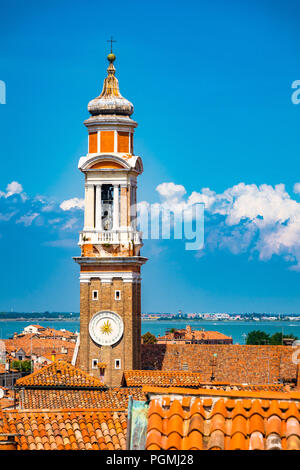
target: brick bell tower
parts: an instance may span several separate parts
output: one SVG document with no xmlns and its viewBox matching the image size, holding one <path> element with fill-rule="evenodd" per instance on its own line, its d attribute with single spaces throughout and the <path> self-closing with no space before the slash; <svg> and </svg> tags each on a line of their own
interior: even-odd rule
<svg viewBox="0 0 300 470">
<path fill-rule="evenodd" d="M 136 204 L 137 176 L 143 172 L 142 159 L 134 154 L 133 145 L 133 136 L 137 123 L 131 119 L 133 105 L 120 94 L 118 81 L 115 75 L 115 56 L 112 52 L 107 56 L 109 64 L 101 95 L 89 102 L 88 109 L 91 115 L 84 123 L 88 130 L 88 153 L 79 160 L 79 169 L 85 174 L 85 200 L 84 227 L 80 235 L 81 256 L 73 259 L 80 265 L 80 331 L 79 364 L 82 369 L 90 374 L 100 378 L 109 386 L 120 386 L 123 370 L 141 369 L 141 286 L 140 269 L 147 259 L 139 255 L 142 244 L 141 234 L 137 231 L 136 220 Z"/>
</svg>

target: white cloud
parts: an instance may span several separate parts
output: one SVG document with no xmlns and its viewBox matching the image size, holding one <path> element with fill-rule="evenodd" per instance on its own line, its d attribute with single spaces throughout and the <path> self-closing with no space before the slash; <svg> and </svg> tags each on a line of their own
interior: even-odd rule
<svg viewBox="0 0 300 470">
<path fill-rule="evenodd" d="M 205 203 L 205 249 L 210 250 L 227 250 L 234 254 L 247 253 L 250 258 L 256 256 L 261 260 L 267 261 L 273 256 L 281 256 L 291 269 L 300 271 L 300 203 L 289 194 L 283 184 L 273 186 L 265 184 L 260 185 L 240 183 L 218 193 L 206 187 L 188 194 L 184 186 L 169 182 L 163 182 L 155 188 L 161 199 L 161 203 L 156 203 L 155 208 L 167 208 L 175 213 L 185 210 L 192 213 L 191 208 L 195 203 Z M 34 224 L 35 230 L 40 230 L 40 225 L 62 240 L 48 242 L 48 246 L 66 246 L 70 243 L 63 233 L 69 230 L 77 241 L 77 234 L 83 223 L 77 211 L 81 212 L 84 208 L 84 200 L 76 197 L 64 201 L 60 204 L 46 196 L 27 197 L 20 183 L 13 181 L 7 185 L 6 190 L 0 193 L 0 224 L 18 223 L 28 227 Z M 142 200 L 138 205 L 142 220 L 146 219 L 149 209 L 155 207 L 148 202 Z M 300 195 L 300 183 L 295 183 L 293 192 Z M 12 195 L 20 195 L 22 201 L 17 197 L 13 198 Z"/>
<path fill-rule="evenodd" d="M 186 189 L 181 185 L 174 184 L 173 182 L 168 182 L 170 183 L 163 183 L 158 185 L 156 189 L 160 195 L 163 199 L 171 200 L 175 200 L 179 201 L 186 193 Z"/>
<path fill-rule="evenodd" d="M 300 194 L 300 183 L 295 183 L 293 188 L 293 192 L 296 194 Z"/>
<path fill-rule="evenodd" d="M 65 224 L 60 228 L 63 230 L 72 230 L 78 221 L 78 219 L 74 217 L 72 218 L 71 218 L 65 222 Z"/>
<path fill-rule="evenodd" d="M 64 211 L 68 211 L 72 209 L 79 209 L 83 210 L 84 208 L 84 199 L 80 199 L 80 198 L 75 197 L 64 201 L 60 204 L 60 208 Z"/>
<path fill-rule="evenodd" d="M 4 221 L 6 222 L 10 220 L 18 211 L 11 211 L 13 212 L 8 212 L 4 214 L 0 213 L 0 221 Z"/>
<path fill-rule="evenodd" d="M 6 196 L 4 197 L 10 197 L 10 196 L 15 194 L 19 194 L 23 192 L 23 188 L 21 184 L 15 181 L 13 181 L 7 185 L 6 192 Z"/>
<path fill-rule="evenodd" d="M 0 191 L 0 197 L 8 198 L 14 195 L 20 195 L 21 198 L 23 202 L 26 201 L 27 197 L 26 193 L 24 191 L 23 193 L 23 188 L 21 184 L 15 181 L 12 181 L 12 182 L 8 184 L 6 188 L 6 192 Z"/>
<path fill-rule="evenodd" d="M 268 260 L 274 255 L 282 256 L 284 260 L 292 264 L 291 269 L 300 271 L 300 204 L 288 194 L 283 183 L 273 186 L 265 184 L 260 185 L 240 183 L 227 189 L 221 193 L 217 193 L 208 188 L 203 188 L 199 191 L 192 192 L 190 196 L 184 198 L 186 191 L 183 186 L 172 183 L 162 183 L 156 188 L 162 199 L 161 207 L 167 207 L 175 212 L 189 209 L 193 204 L 201 202 L 205 204 L 206 226 L 206 239 L 205 244 L 208 249 L 226 249 L 235 254 L 248 252 L 250 257 L 256 251 L 260 260 Z M 295 183 L 294 192 L 300 192 L 300 183 Z"/>
<path fill-rule="evenodd" d="M 31 213 L 33 214 L 28 213 L 28 214 L 22 216 L 15 222 L 18 223 L 22 224 L 26 227 L 30 226 L 35 218 L 39 216 L 39 213 Z"/>
</svg>

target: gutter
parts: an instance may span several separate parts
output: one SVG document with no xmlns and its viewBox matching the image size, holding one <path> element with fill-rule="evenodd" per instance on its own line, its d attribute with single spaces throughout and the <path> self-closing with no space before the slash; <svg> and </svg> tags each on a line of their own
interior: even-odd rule
<svg viewBox="0 0 300 470">
<path fill-rule="evenodd" d="M 147 401 L 143 401 L 133 400 L 131 395 L 129 397 L 128 406 L 127 427 L 126 450 L 145 450 L 146 444 L 148 421 L 149 400 Z"/>
</svg>

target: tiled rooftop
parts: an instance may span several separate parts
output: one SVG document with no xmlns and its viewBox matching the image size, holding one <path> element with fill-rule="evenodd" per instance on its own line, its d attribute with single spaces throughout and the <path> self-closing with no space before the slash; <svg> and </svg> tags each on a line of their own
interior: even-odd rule
<svg viewBox="0 0 300 470">
<path fill-rule="evenodd" d="M 206 383 L 202 382 L 199 384 L 199 388 L 209 390 L 213 390 L 236 391 L 250 391 L 254 392 L 261 391 L 284 392 L 290 391 L 290 386 L 281 384 L 241 384 L 233 384 L 218 382 L 212 382 Z"/>
<path fill-rule="evenodd" d="M 162 371 L 140 370 L 132 370 L 130 371 L 124 371 L 124 385 L 131 387 L 146 385 L 174 386 L 179 386 L 181 387 L 185 386 L 189 387 L 198 386 L 201 382 L 201 374 L 197 373 L 180 371 L 175 372 L 169 371 Z"/>
<path fill-rule="evenodd" d="M 16 385 L 18 387 L 55 387 L 78 388 L 82 387 L 91 388 L 103 388 L 104 386 L 102 382 L 98 379 L 89 375 L 80 369 L 75 367 L 69 363 L 60 359 L 48 365 L 29 375 L 17 380 Z"/>
<path fill-rule="evenodd" d="M 158 341 L 165 340 L 174 340 L 178 339 L 187 340 L 210 341 L 227 340 L 232 340 L 231 337 L 217 331 L 192 330 L 190 327 L 183 329 L 177 329 L 173 332 L 168 332 L 162 336 L 158 336 Z"/>
<path fill-rule="evenodd" d="M 21 349 L 23 350 L 28 358 L 32 354 L 37 356 L 52 355 L 54 351 L 59 354 L 64 350 L 68 350 L 64 355 L 66 360 L 72 360 L 72 358 L 75 346 L 75 342 L 70 340 L 64 340 L 60 338 L 54 337 L 46 337 L 42 338 L 37 335 L 33 334 L 25 334 L 15 338 L 7 339 L 3 340 L 5 344 L 7 354 L 13 354 Z"/>
<path fill-rule="evenodd" d="M 112 410 L 122 410 L 127 411 L 129 394 L 136 400 L 145 400 L 146 396 L 141 387 L 138 388 L 115 388 L 104 390 L 78 390 L 40 389 L 26 389 L 19 392 L 18 400 L 20 409 L 32 409 L 87 408 L 94 408 L 101 409 L 106 408 Z"/>
<path fill-rule="evenodd" d="M 0 385 L 0 391 L 2 396 L 3 393 L 3 397 L 1 398 L 0 399 L 0 410 L 1 408 L 4 409 L 10 407 L 14 407 L 15 402 L 14 399 L 14 391 L 8 388 L 2 387 Z"/>
<path fill-rule="evenodd" d="M 185 371 L 172 371 L 131 370 L 127 371 L 124 371 L 123 381 L 123 385 L 129 387 L 136 387 L 150 385 L 161 387 L 190 387 L 210 389 L 231 390 L 240 390 L 257 391 L 261 390 L 272 391 L 286 391 L 287 387 L 282 384 L 237 384 L 225 382 L 204 382 L 200 373 Z"/>
<path fill-rule="evenodd" d="M 142 370 L 179 371 L 200 372 L 203 382 L 209 382 L 212 375 L 219 382 L 259 384 L 286 382 L 296 381 L 297 375 L 297 367 L 292 357 L 296 349 L 291 346 L 218 345 L 190 344 L 142 344 L 141 350 L 142 354 Z"/>
<path fill-rule="evenodd" d="M 126 450 L 126 436 L 127 422 L 125 414 L 121 412 L 116 412 L 93 410 L 61 410 L 57 411 L 47 411 L 35 410 L 21 411 L 17 410 L 9 411 L 0 411 L 0 433 L 15 433 L 19 435 L 16 438 L 19 450 Z"/>
<path fill-rule="evenodd" d="M 243 399 L 257 399 L 255 398 L 270 400 L 281 400 L 299 402 L 300 404 L 300 391 L 296 389 L 292 389 L 291 391 L 274 391 L 268 388 L 255 390 L 250 388 L 230 388 L 226 389 L 220 388 L 202 388 L 200 387 L 196 389 L 192 388 L 178 387 L 143 386 L 142 389 L 145 394 L 152 398 L 166 394 L 170 397 L 184 396 L 182 395 L 189 396 L 211 398 L 215 401 L 220 398 Z"/>
<path fill-rule="evenodd" d="M 214 402 L 211 398 L 202 398 L 184 395 L 174 399 L 169 395 L 152 398 L 149 408 L 146 450 L 258 450 L 295 449 L 300 450 L 300 426 L 299 401 L 295 402 L 263 399 L 225 399 L 221 398 Z"/>
<path fill-rule="evenodd" d="M 60 338 L 62 337 L 68 339 L 76 339 L 77 334 L 64 329 L 60 330 L 48 327 L 44 327 L 40 325 L 28 325 L 35 328 L 39 331 L 36 333 L 34 331 L 33 335 L 37 335 L 40 337 L 53 337 Z M 20 338 L 24 336 L 24 334 L 32 334 L 30 333 L 24 333 L 24 332 L 17 335 L 17 338 Z"/>
</svg>

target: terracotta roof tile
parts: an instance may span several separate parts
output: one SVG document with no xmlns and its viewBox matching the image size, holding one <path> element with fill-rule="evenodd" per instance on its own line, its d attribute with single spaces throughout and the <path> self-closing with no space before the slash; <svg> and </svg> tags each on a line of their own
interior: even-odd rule
<svg viewBox="0 0 300 470">
<path fill-rule="evenodd" d="M 32 387 L 36 386 L 41 387 L 57 387 L 78 388 L 82 387 L 91 388 L 103 388 L 104 386 L 101 380 L 89 375 L 80 369 L 75 367 L 68 362 L 58 359 L 58 360 L 48 365 L 29 375 L 17 380 L 16 385 L 18 387 Z"/>
<path fill-rule="evenodd" d="M 245 437 L 243 433 L 240 433 L 238 432 L 234 434 L 231 439 L 230 442 L 229 450 L 246 450 Z"/>
<path fill-rule="evenodd" d="M 168 389 L 162 389 L 161 395 L 157 393 L 150 399 L 146 449 L 157 450 L 165 450 L 169 449 L 186 450 L 196 449 L 233 450 L 300 449 L 300 425 L 299 412 L 300 400 L 289 401 L 283 400 L 283 413 L 281 401 L 275 398 L 271 400 L 249 399 L 226 399 L 216 397 L 209 406 L 204 406 L 205 398 L 197 396 L 197 391 L 189 391 L 187 396 L 184 389 Z M 190 406 L 185 398 L 189 398 Z"/>
<path fill-rule="evenodd" d="M 196 429 L 193 429 L 188 435 L 188 437 L 183 439 L 183 448 L 189 450 L 201 450 L 203 447 L 203 442 L 202 433 L 200 432 Z"/>
<path fill-rule="evenodd" d="M 286 434 L 287 438 L 293 435 L 298 436 L 300 436 L 300 427 L 299 420 L 293 417 L 291 417 L 286 420 Z"/>
<path fill-rule="evenodd" d="M 287 410 L 286 411 L 285 418 L 288 419 L 290 417 L 294 417 L 299 420 L 300 420 L 299 408 L 296 405 L 296 403 L 290 403 Z"/>
<path fill-rule="evenodd" d="M 132 387 L 144 385 L 176 386 L 180 386 L 181 387 L 185 386 L 189 387 L 198 386 L 201 382 L 201 374 L 194 372 L 181 371 L 179 372 L 168 371 L 138 370 L 132 370 L 130 371 L 124 371 L 124 384 L 128 387 Z"/>
<path fill-rule="evenodd" d="M 247 419 L 246 417 L 241 415 L 242 414 L 239 414 L 232 419 L 232 423 L 231 434 L 233 435 L 236 433 L 240 433 L 244 435 L 246 438 L 247 434 Z"/>
<path fill-rule="evenodd" d="M 287 443 L 286 448 L 288 450 L 300 450 L 300 440 L 299 436 L 292 435 L 287 439 Z"/>
<path fill-rule="evenodd" d="M 127 420 L 125 414 L 121 412 L 116 412 L 93 410 L 64 410 L 47 412 L 41 410 L 27 411 L 13 410 L 13 411 L 2 411 L 2 424 L 0 427 L 1 432 L 17 433 L 18 448 L 24 450 L 60 450 L 77 449 L 88 450 L 93 448 L 99 450 L 99 449 L 126 450 L 126 424 Z"/>
<path fill-rule="evenodd" d="M 207 445 L 208 450 L 224 450 L 225 446 L 225 439 L 224 432 L 223 432 L 219 430 L 214 430 L 216 431 L 212 431 L 210 436 L 209 438 L 208 447 Z"/>
<path fill-rule="evenodd" d="M 222 431 L 222 433 L 225 433 L 225 416 L 222 414 L 217 413 L 212 416 L 211 423 L 211 432 L 218 431 Z"/>
<path fill-rule="evenodd" d="M 292 360 L 292 355 L 294 351 L 292 346 L 281 346 L 230 345 L 180 344 L 169 344 L 143 344 L 141 349 L 142 355 L 142 369 L 149 369 L 155 368 L 164 371 L 185 371 L 187 366 L 188 371 L 200 373 L 202 378 L 203 382 L 209 382 L 212 374 L 212 363 L 214 363 L 214 375 L 218 382 L 224 381 L 234 384 L 240 384 L 263 385 L 269 382 L 269 388 L 278 391 L 284 387 L 281 382 L 292 382 L 296 380 L 297 374 L 297 367 Z"/>
<path fill-rule="evenodd" d="M 149 416 L 148 425 L 151 429 L 155 429 L 161 433 L 162 433 L 162 418 L 159 414 L 155 413 L 153 413 Z"/>
<path fill-rule="evenodd" d="M 70 390 L 50 389 L 32 389 L 28 388 L 19 391 L 18 398 L 18 404 L 21 409 L 57 409 L 62 408 L 66 409 L 79 408 L 90 408 L 122 410 L 127 410 L 128 406 L 128 400 L 130 395 L 137 400 L 146 400 L 146 395 L 141 388 L 111 388 L 104 390 L 98 389 L 80 390 L 70 387 Z"/>
<path fill-rule="evenodd" d="M 249 434 L 255 433 L 258 432 L 262 434 L 264 433 L 264 420 L 263 415 L 255 413 L 256 414 L 252 414 L 249 419 Z"/>
<path fill-rule="evenodd" d="M 38 356 L 47 356 L 49 357 L 53 355 L 53 351 L 55 351 L 55 354 L 61 354 L 62 349 L 68 351 L 64 355 L 66 361 L 71 361 L 74 352 L 75 346 L 75 342 L 68 339 L 64 340 L 60 338 L 50 337 L 45 336 L 44 338 L 39 337 L 39 335 L 33 334 L 24 334 L 24 335 L 9 339 L 3 339 L 6 348 L 6 352 L 10 354 L 15 352 L 21 349 L 25 352 L 25 355 L 29 358 L 32 354 Z"/>
<path fill-rule="evenodd" d="M 163 447 L 161 447 L 162 443 L 162 434 L 158 430 L 154 428 L 154 429 L 149 428 L 149 430 L 147 434 L 146 447 L 149 450 L 159 450 Z"/>
<path fill-rule="evenodd" d="M 251 433 L 249 440 L 249 450 L 264 450 L 264 442 L 263 433 L 254 431 L 256 432 Z"/>
</svg>

